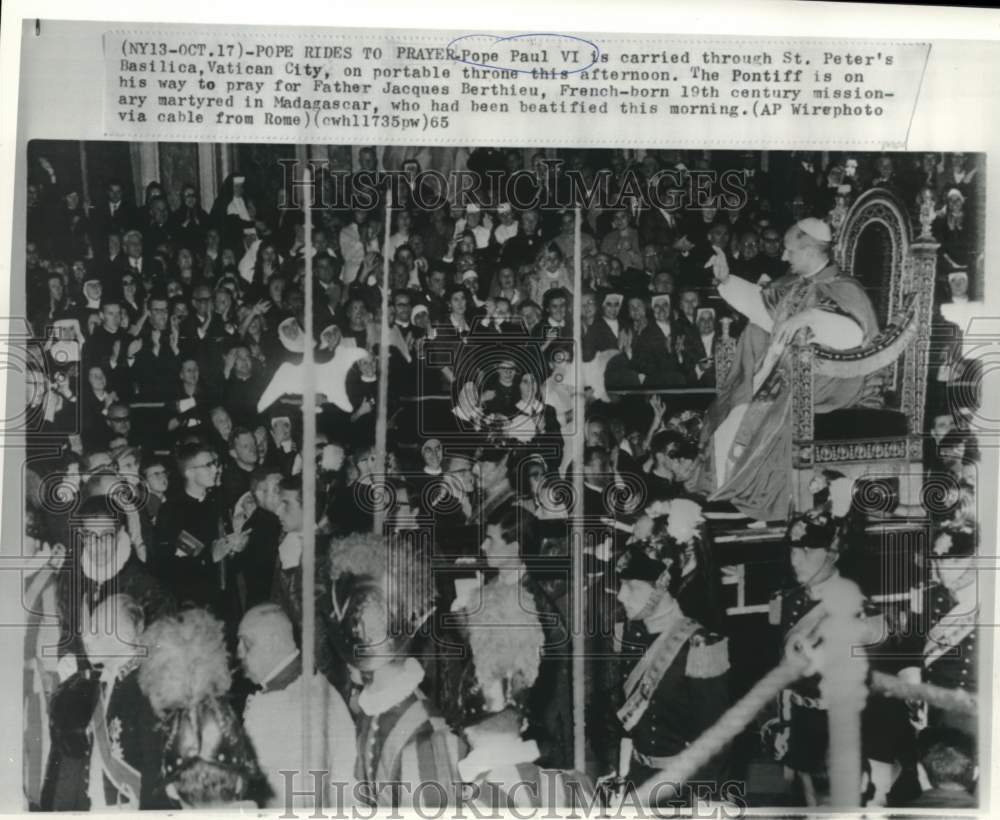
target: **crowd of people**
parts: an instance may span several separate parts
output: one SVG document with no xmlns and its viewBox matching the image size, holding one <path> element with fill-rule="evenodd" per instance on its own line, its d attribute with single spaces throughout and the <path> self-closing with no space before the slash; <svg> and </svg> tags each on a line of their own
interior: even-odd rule
<svg viewBox="0 0 1000 820">
<path fill-rule="evenodd" d="M 728 516 L 774 520 L 775 499 L 760 494 L 764 446 L 738 429 L 768 430 L 773 420 L 716 412 L 734 375 L 716 376 L 719 345 L 731 344 L 736 362 L 752 340 L 802 326 L 862 345 L 879 331 L 866 286 L 838 274 L 829 253 L 852 200 L 871 186 L 895 191 L 941 241 L 937 299 L 966 299 L 981 262 L 976 157 L 843 155 L 775 154 L 766 173 L 754 153 L 715 158 L 744 170 L 746 199 L 738 208 L 654 209 L 625 197 L 612 208 L 584 202 L 578 250 L 575 211 L 520 209 L 483 191 L 428 212 L 394 195 L 388 232 L 384 196 L 372 208 L 317 208 L 309 238 L 301 211 L 262 201 L 257 179 L 237 172 L 225 180 L 210 212 L 193 184 L 172 192 L 151 181 L 137 206 L 121 180 L 105 180 L 100 203 L 89 203 L 37 149 L 30 178 L 24 280 L 34 341 L 27 375 L 25 553 L 47 559 L 26 581 L 25 603 L 34 618 L 25 649 L 25 791 L 29 807 L 46 810 L 284 805 L 314 790 L 302 768 L 299 714 L 305 696 L 314 704 L 314 755 L 329 772 L 324 799 L 381 805 L 435 805 L 454 800 L 449 783 L 472 784 L 465 797 L 496 808 L 590 800 L 649 782 L 719 718 L 735 698 L 720 568 L 707 519 L 714 488 L 753 473 L 752 493 L 732 492 Z M 901 679 L 976 692 L 975 445 L 967 417 L 943 398 L 931 409 L 932 471 L 953 476 L 955 502 L 935 517 L 933 547 L 912 557 L 932 575 L 880 639 Z M 975 723 L 914 703 L 872 698 L 863 716 L 868 805 L 975 805 Z M 814 509 L 787 522 L 788 575 L 774 578 L 774 630 L 790 643 L 837 593 L 843 557 L 865 548 L 849 478 L 817 475 Z M 819 675 L 788 688 L 762 733 L 805 803 L 823 803 L 828 738 Z M 573 151 L 558 170 L 532 157 L 538 186 L 560 187 L 567 171 L 655 185 L 659 169 L 708 168 L 708 160 L 663 152 Z M 586 636 L 586 771 L 575 770 L 571 636 L 576 600 L 581 600 Z M 692 779 L 715 783 L 711 798 L 739 803 L 741 770 L 727 747 Z M 346 185 L 384 190 L 375 149 L 365 148 Z M 467 167 L 514 172 L 524 152 L 476 149 Z M 315 598 L 314 669 L 302 668 L 303 603 Z M 316 520 L 304 520 L 302 471 L 305 459 L 316 461 Z M 302 532 L 316 534 L 316 588 L 303 588 Z M 317 408 L 302 407 L 305 346 L 314 348 Z M 305 253 L 311 253 L 314 339 L 305 338 Z M 584 584 L 568 584 L 570 543 L 584 550 Z M 302 413 L 317 413 L 316 451 L 302 446 Z M 744 444 L 729 464 L 713 455 L 724 434 Z M 386 452 L 376 450 L 376 421 L 383 408 L 388 422 Z M 572 436 L 584 435 L 583 464 L 573 464 Z M 573 260 L 580 251 L 583 291 L 574 294 Z M 582 510 L 586 535 L 570 539 L 572 520 Z M 381 331 L 382 286 L 388 290 L 387 337 Z M 584 498 L 573 498 L 572 476 L 583 472 Z M 380 379 L 388 379 L 387 407 L 378 408 Z M 381 344 L 388 346 L 388 372 L 378 371 Z M 572 343 L 578 314 L 582 350 Z"/>
</svg>

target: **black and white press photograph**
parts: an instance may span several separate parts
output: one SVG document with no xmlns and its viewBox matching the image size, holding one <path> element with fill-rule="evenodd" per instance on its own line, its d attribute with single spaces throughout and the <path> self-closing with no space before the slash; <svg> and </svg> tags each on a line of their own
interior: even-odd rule
<svg viewBox="0 0 1000 820">
<path fill-rule="evenodd" d="M 997 477 L 981 469 L 982 364 L 969 354 L 968 318 L 986 296 L 986 152 L 908 151 L 710 149 L 501 147 L 478 145 L 306 144 L 33 139 L 26 145 L 26 194 L 10 315 L 24 316 L 24 408 L 5 445 L 21 481 L 4 485 L 3 515 L 20 519 L 24 637 L 21 722 L 23 811 L 262 809 L 338 818 L 373 809 L 412 809 L 422 816 L 576 809 L 576 817 L 628 811 L 736 817 L 750 811 L 973 811 L 981 806 L 981 753 L 990 741 L 991 598 L 977 568 L 991 546 Z"/>
</svg>

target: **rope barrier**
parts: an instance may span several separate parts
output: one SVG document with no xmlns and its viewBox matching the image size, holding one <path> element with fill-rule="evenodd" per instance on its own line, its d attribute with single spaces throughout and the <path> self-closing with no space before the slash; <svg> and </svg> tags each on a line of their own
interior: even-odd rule
<svg viewBox="0 0 1000 820">
<path fill-rule="evenodd" d="M 978 710 L 978 700 L 975 695 L 961 689 L 949 689 L 926 683 L 911 683 L 892 675 L 875 671 L 871 677 L 870 690 L 891 698 L 924 702 L 931 706 L 947 711 L 957 712 L 968 715 L 976 715 Z"/>
<path fill-rule="evenodd" d="M 672 760 L 671 765 L 637 788 L 636 795 L 641 805 L 646 802 L 654 788 L 661 792 L 670 790 L 656 787 L 664 783 L 677 786 L 688 781 L 696 772 L 716 755 L 744 729 L 768 703 L 785 688 L 800 678 L 810 665 L 807 659 L 797 655 L 787 657 L 776 667 L 753 686 L 750 691 L 725 712 L 716 723 Z"/>
<path fill-rule="evenodd" d="M 786 659 L 763 678 L 742 698 L 721 716 L 717 722 L 675 758 L 671 765 L 640 786 L 635 793 L 640 802 L 645 801 L 659 784 L 681 784 L 687 781 L 743 730 L 766 705 L 784 689 L 804 675 L 809 665 L 807 660 L 798 657 Z M 963 690 L 952 690 L 925 683 L 915 684 L 885 673 L 874 671 L 871 675 L 870 691 L 896 699 L 924 701 L 930 705 L 940 709 L 974 715 L 977 710 L 977 697 Z"/>
<path fill-rule="evenodd" d="M 870 691 L 901 700 L 922 701 L 939 709 L 973 715 L 977 713 L 977 697 L 963 690 L 952 690 L 925 683 L 911 683 L 889 674 L 872 670 L 869 687 L 864 684 L 869 671 L 867 655 L 853 653 L 864 633 L 864 622 L 847 614 L 857 610 L 854 599 L 861 597 L 854 584 L 847 582 L 839 592 L 823 603 L 829 612 L 809 634 L 796 641 L 779 664 L 759 681 L 710 728 L 673 759 L 669 765 L 637 788 L 635 794 L 640 805 L 645 804 L 654 792 L 663 799 L 672 796 L 746 727 L 772 698 L 800 678 L 821 670 L 821 690 L 828 705 L 830 740 L 829 766 L 832 804 L 842 808 L 858 805 L 860 799 L 861 737 L 860 716 Z"/>
</svg>

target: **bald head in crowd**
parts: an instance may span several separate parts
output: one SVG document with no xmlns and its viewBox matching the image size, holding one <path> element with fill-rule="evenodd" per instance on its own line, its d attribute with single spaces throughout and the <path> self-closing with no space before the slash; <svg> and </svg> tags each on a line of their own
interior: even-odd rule
<svg viewBox="0 0 1000 820">
<path fill-rule="evenodd" d="M 260 684 L 296 651 L 292 623 L 283 609 L 278 604 L 266 603 L 252 608 L 244 616 L 239 625 L 237 654 L 249 679 L 253 682 Z"/>
</svg>

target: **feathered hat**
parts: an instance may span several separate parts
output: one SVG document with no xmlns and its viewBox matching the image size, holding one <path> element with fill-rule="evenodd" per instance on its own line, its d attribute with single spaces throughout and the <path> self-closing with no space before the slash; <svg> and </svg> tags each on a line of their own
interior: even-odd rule
<svg viewBox="0 0 1000 820">
<path fill-rule="evenodd" d="M 330 555 L 333 613 L 332 641 L 344 660 L 362 671 L 372 671 L 403 655 L 414 637 L 433 612 L 434 590 L 429 557 L 427 550 L 400 532 L 387 536 L 356 534 L 333 541 Z M 378 487 L 375 492 L 392 490 Z"/>
<path fill-rule="evenodd" d="M 545 636 L 537 614 L 523 605 L 521 584 L 495 580 L 483 587 L 480 605 L 466 615 L 465 624 L 470 657 L 463 671 L 453 722 L 463 728 L 510 709 L 519 713 L 523 711 L 528 693 L 537 679 Z"/>
<path fill-rule="evenodd" d="M 163 771 L 166 782 L 173 782 L 194 766 L 207 765 L 242 775 L 246 781 L 254 776 L 257 768 L 252 749 L 231 706 L 225 700 L 231 681 L 222 622 L 203 609 L 191 609 L 155 622 L 143 635 L 148 652 L 139 669 L 139 685 L 164 725 L 167 739 L 164 750 Z"/>
<path fill-rule="evenodd" d="M 803 547 L 809 549 L 838 550 L 837 529 L 836 523 L 830 514 L 822 510 L 810 510 L 792 518 L 786 532 L 785 542 L 788 547 Z"/>
</svg>

